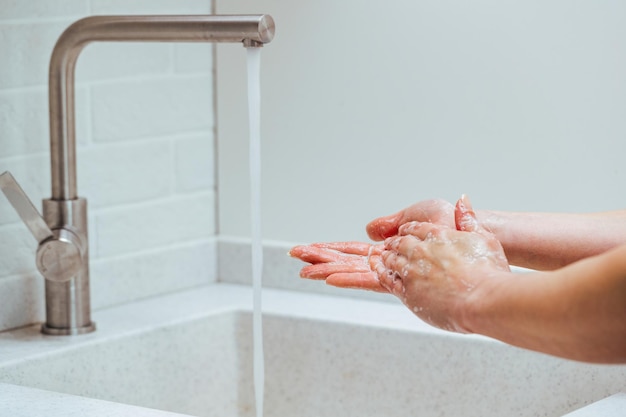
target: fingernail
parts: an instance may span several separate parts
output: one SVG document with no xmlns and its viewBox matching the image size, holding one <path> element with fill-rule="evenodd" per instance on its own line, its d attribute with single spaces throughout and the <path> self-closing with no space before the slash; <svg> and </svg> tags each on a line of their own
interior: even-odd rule
<svg viewBox="0 0 626 417">
<path fill-rule="evenodd" d="M 478 224 L 474 212 L 473 212 L 471 203 L 467 195 L 463 194 L 456 204 L 455 213 L 455 217 L 456 229 L 462 231 L 476 231 Z"/>
<path fill-rule="evenodd" d="M 471 200 L 470 199 L 468 195 L 462 193 L 461 200 L 465 207 L 471 210 L 472 208 Z"/>
</svg>

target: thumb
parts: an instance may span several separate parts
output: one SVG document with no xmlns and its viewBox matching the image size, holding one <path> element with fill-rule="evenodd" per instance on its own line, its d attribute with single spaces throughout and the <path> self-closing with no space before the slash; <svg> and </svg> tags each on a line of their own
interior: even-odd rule
<svg viewBox="0 0 626 417">
<path fill-rule="evenodd" d="M 391 215 L 378 218 L 367 224 L 366 229 L 368 236 L 375 241 L 381 241 L 398 233 L 398 229 L 402 222 L 404 215 L 404 211 L 402 211 Z"/>
<path fill-rule="evenodd" d="M 456 229 L 460 231 L 477 232 L 481 233 L 483 232 L 487 232 L 479 223 L 474 212 L 469 198 L 467 195 L 463 194 L 456 204 L 455 209 L 455 219 Z"/>
</svg>

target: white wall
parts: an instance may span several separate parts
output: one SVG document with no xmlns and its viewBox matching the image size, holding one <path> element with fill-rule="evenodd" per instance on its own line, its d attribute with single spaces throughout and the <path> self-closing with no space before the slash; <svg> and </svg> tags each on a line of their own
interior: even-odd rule
<svg viewBox="0 0 626 417">
<path fill-rule="evenodd" d="M 391 213 L 421 199 L 439 197 L 453 200 L 468 192 L 477 208 L 553 211 L 599 211 L 625 207 L 626 97 L 626 3 L 615 1 L 534 0 L 521 2 L 493 0 L 392 0 L 380 3 L 363 1 L 217 0 L 217 12 L 262 12 L 272 14 L 277 24 L 275 39 L 262 53 L 263 232 L 266 239 L 295 242 L 365 239 L 364 226 L 371 218 Z M 246 138 L 245 54 L 237 49 L 218 46 L 219 231 L 225 236 L 249 236 Z"/>
<path fill-rule="evenodd" d="M 90 245 L 92 288 L 92 305 L 95 309 L 216 280 L 213 88 L 211 46 L 206 44 L 91 44 L 85 49 L 77 64 L 77 90 L 78 192 L 90 202 Z M 36 204 L 50 196 L 47 78 L 48 62 L 54 43 L 64 28 L 79 18 L 92 14 L 206 14 L 211 12 L 211 0 L 34 0 L 22 1 L 0 0 L 0 172 L 10 170 Z M 35 270 L 35 242 L 5 199 L 0 196 L 0 330 L 43 320 L 43 280 Z"/>
</svg>

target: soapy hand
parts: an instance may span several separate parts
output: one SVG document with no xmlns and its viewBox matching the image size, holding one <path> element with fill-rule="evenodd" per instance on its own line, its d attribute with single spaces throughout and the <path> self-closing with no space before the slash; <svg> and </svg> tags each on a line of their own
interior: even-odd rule
<svg viewBox="0 0 626 417">
<path fill-rule="evenodd" d="M 388 292 L 381 285 L 375 272 L 374 266 L 379 263 L 383 246 L 359 242 L 335 242 L 333 243 L 317 243 L 295 247 L 289 252 L 291 256 L 313 264 L 302 269 L 300 273 L 300 277 L 314 279 L 323 279 L 330 285 L 346 288 L 354 288 L 371 290 L 381 292 Z M 388 237 L 397 235 L 399 227 L 403 224 L 412 221 L 428 222 L 454 228 L 454 206 L 445 200 L 434 199 L 420 202 L 392 215 L 379 218 L 374 220 L 367 225 L 367 233 L 373 240 L 380 241 Z"/>
<path fill-rule="evenodd" d="M 381 263 L 376 266 L 377 275 L 382 286 L 395 295 L 418 316 L 431 324 L 444 329 L 460 332 L 471 331 L 464 327 L 462 319 L 468 297 L 486 280 L 504 271 L 511 271 L 501 245 L 494 235 L 484 229 L 477 221 L 468 199 L 463 196 L 457 203 L 455 209 L 455 229 L 430 223 L 408 222 L 399 227 L 398 235 L 385 240 L 385 248 L 381 257 Z"/>
<path fill-rule="evenodd" d="M 311 264 L 303 268 L 299 273 L 302 278 L 325 280 L 327 284 L 339 287 L 370 290 L 380 292 L 388 292 L 381 285 L 375 272 L 373 266 L 380 263 L 380 257 L 383 249 L 383 245 L 375 245 L 359 242 L 334 242 L 330 243 L 319 243 L 297 246 L 290 250 L 289 255 Z"/>
<path fill-rule="evenodd" d="M 379 219 L 367 225 L 371 238 L 383 238 L 393 231 L 395 235 L 386 239 L 383 246 L 356 242 L 342 242 L 299 246 L 292 249 L 290 255 L 313 264 L 302 269 L 301 276 L 306 278 L 325 279 L 327 284 L 347 288 L 367 289 L 394 294 L 418 316 L 437 327 L 463 332 L 467 331 L 459 321 L 463 302 L 480 283 L 494 272 L 509 271 L 509 266 L 499 241 L 479 224 L 467 198 L 462 196 L 455 207 L 438 199 L 415 205 L 395 215 Z M 406 221 L 415 217 L 432 222 Z"/>
</svg>

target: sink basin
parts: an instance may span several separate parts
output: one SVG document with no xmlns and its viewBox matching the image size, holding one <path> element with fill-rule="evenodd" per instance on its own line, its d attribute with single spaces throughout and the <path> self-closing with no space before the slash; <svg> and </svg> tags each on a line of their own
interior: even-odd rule
<svg viewBox="0 0 626 417">
<path fill-rule="evenodd" d="M 265 289 L 264 294 L 264 343 L 266 364 L 265 416 L 386 416 L 405 415 L 434 416 L 561 416 L 585 405 L 626 389 L 626 366 L 602 366 L 577 363 L 515 348 L 481 336 L 452 334 L 435 329 L 420 321 L 399 304 L 279 290 Z M 75 337 L 43 337 L 35 326 L 0 334 L 0 382 L 196 416 L 253 416 L 251 294 L 247 286 L 216 284 L 210 286 L 96 312 L 97 333 Z M 11 403 L 2 406 L 10 412 Z"/>
</svg>

